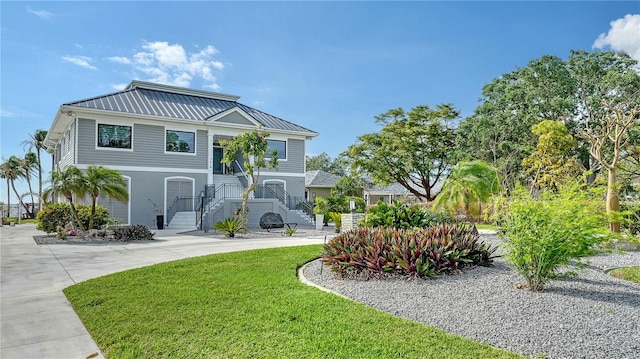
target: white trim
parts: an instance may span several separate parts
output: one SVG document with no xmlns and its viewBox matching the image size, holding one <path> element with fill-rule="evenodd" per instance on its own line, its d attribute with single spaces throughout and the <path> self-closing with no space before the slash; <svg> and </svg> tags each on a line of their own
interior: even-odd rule
<svg viewBox="0 0 640 359">
<path fill-rule="evenodd" d="M 155 167 L 126 166 L 118 166 L 106 165 L 106 167 L 120 171 L 143 172 L 157 172 L 172 173 L 205 174 L 207 173 L 207 169 L 199 169 L 177 168 Z M 89 166 L 86 164 L 79 164 L 75 166 L 81 169 L 85 169 Z"/>
<path fill-rule="evenodd" d="M 207 162 L 208 166 L 207 171 L 207 184 L 213 184 L 214 179 L 213 178 L 213 167 L 214 149 L 213 151 L 214 143 L 214 138 L 215 134 L 212 129 L 207 129 Z"/>
<path fill-rule="evenodd" d="M 134 148 L 134 123 L 124 122 L 106 121 L 95 119 L 95 135 L 94 142 L 95 150 L 104 151 L 102 150 L 110 151 L 129 152 L 133 152 Z M 98 129 L 100 125 L 130 127 L 131 129 L 131 149 L 124 148 L 102 147 L 98 146 L 98 137 L 99 131 Z"/>
<path fill-rule="evenodd" d="M 288 139 L 283 140 L 279 139 L 267 138 L 267 144 L 269 141 L 273 141 L 284 142 L 285 146 L 285 158 L 280 158 L 280 156 L 277 160 L 277 162 L 288 162 L 289 154 L 289 146 Z M 267 159 L 271 159 L 271 157 L 265 154 L 265 158 Z"/>
<path fill-rule="evenodd" d="M 305 178 L 305 174 L 303 173 L 294 173 L 278 172 L 264 171 L 260 171 L 260 176 L 266 175 L 270 176 L 283 177 L 296 177 Z"/>
<path fill-rule="evenodd" d="M 196 156 L 197 154 L 197 138 L 198 132 L 197 134 L 198 128 L 193 131 L 187 131 L 183 129 L 180 129 L 164 126 L 164 145 L 163 149 L 165 154 L 178 155 L 183 155 Z M 181 132 L 186 133 L 193 133 L 194 137 L 193 152 L 176 152 L 168 151 L 166 150 L 167 140 L 167 131 Z"/>
<path fill-rule="evenodd" d="M 170 177 L 165 177 L 164 180 L 164 188 L 163 197 L 164 207 L 163 212 L 165 225 L 168 225 L 167 220 L 167 212 L 168 208 L 167 197 L 167 191 L 168 181 L 173 180 L 190 180 L 192 183 L 192 197 L 195 197 L 195 178 L 182 176 L 174 176 Z"/>
<path fill-rule="evenodd" d="M 131 201 L 132 203 L 131 197 L 131 193 L 132 193 L 131 189 L 132 181 L 130 176 L 125 175 L 121 175 L 121 177 L 123 177 L 127 179 L 128 188 L 127 189 L 129 196 L 129 198 L 127 202 L 127 225 L 131 225 Z"/>
<path fill-rule="evenodd" d="M 78 162 L 78 144 L 79 140 L 78 135 L 78 119 L 76 116 L 73 121 L 73 122 L 75 125 L 75 130 L 74 153 L 74 158 L 73 162 L 75 166 Z"/>
<path fill-rule="evenodd" d="M 261 124 L 243 110 L 237 107 L 232 108 L 227 110 L 207 119 L 208 122 L 213 122 L 220 123 L 219 120 L 233 113 L 237 113 L 239 114 L 255 126 L 260 128 Z M 238 124 L 227 122 L 221 122 L 227 124 L 245 126 L 250 126 L 248 125 Z"/>
</svg>

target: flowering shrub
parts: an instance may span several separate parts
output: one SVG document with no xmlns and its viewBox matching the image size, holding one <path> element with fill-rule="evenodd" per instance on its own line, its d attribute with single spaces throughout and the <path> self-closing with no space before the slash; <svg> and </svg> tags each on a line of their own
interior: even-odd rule
<svg viewBox="0 0 640 359">
<path fill-rule="evenodd" d="M 58 238 L 64 240 L 68 236 L 75 236 L 78 234 L 76 230 L 68 226 L 65 227 L 59 226 L 56 232 Z"/>
</svg>

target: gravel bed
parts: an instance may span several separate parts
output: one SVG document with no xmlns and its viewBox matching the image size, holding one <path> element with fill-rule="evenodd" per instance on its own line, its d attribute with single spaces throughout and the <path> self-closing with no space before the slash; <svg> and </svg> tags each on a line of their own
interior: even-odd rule
<svg viewBox="0 0 640 359">
<path fill-rule="evenodd" d="M 460 274 L 431 280 L 411 279 L 357 280 L 336 278 L 328 266 L 323 268 L 319 260 L 310 263 L 303 272 L 305 278 L 316 285 L 332 290 L 354 300 L 397 316 L 440 328 L 446 331 L 531 357 L 560 358 L 640 358 L 640 286 L 608 275 L 602 269 L 623 266 L 640 265 L 640 251 L 600 255 L 590 259 L 590 267 L 578 271 L 578 276 L 551 281 L 543 292 L 533 292 L 515 288 L 515 284 L 524 282 L 503 258 L 495 259 L 493 267 L 477 267 Z M 481 239 L 494 244 L 500 244 L 497 236 L 484 233 Z"/>
</svg>

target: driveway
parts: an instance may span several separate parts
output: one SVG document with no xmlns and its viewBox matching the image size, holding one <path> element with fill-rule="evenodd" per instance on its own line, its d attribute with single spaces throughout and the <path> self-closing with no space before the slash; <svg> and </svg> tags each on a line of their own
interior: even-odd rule
<svg viewBox="0 0 640 359">
<path fill-rule="evenodd" d="M 251 239 L 247 238 L 225 239 L 180 235 L 168 230 L 156 232 L 156 241 L 120 244 L 74 245 L 69 244 L 47 245 L 37 245 L 33 239 L 33 235 L 44 234 L 35 229 L 35 225 L 27 224 L 14 227 L 0 226 L 0 358 L 6 359 L 23 358 L 85 358 L 95 353 L 97 358 L 104 357 L 62 293 L 62 289 L 79 282 L 112 273 L 164 262 L 211 254 L 262 248 L 280 247 L 323 243 L 324 236 L 304 237 L 304 229 L 294 237 Z"/>
</svg>

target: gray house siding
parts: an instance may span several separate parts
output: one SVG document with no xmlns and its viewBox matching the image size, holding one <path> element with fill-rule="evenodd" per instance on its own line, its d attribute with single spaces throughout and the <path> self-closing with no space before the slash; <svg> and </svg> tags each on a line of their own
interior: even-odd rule
<svg viewBox="0 0 640 359">
<path fill-rule="evenodd" d="M 221 122 L 228 123 L 245 125 L 254 126 L 255 124 L 247 119 L 247 118 L 236 112 L 233 112 L 217 120 L 216 122 Z"/>
<path fill-rule="evenodd" d="M 167 198 L 165 203 L 165 180 L 171 178 L 194 179 L 195 196 L 199 196 L 199 191 L 204 187 L 207 178 L 206 174 L 179 174 L 167 172 L 127 171 L 120 171 L 121 175 L 130 177 L 130 191 L 129 196 L 131 215 L 131 224 L 141 224 L 146 225 L 152 229 L 156 228 L 156 215 L 161 214 L 166 216 L 166 212 L 168 208 L 173 202 L 174 198 Z"/>
<path fill-rule="evenodd" d="M 277 183 L 281 181 L 285 181 L 285 190 L 289 195 L 299 197 L 304 197 L 305 189 L 304 177 L 279 176 L 275 175 L 261 175 L 258 180 L 260 185 L 267 183 Z"/>
<path fill-rule="evenodd" d="M 63 168 L 74 164 L 75 157 L 76 129 L 75 123 L 72 123 L 68 129 L 63 135 L 61 140 L 58 144 L 56 151 L 56 159 L 58 167 Z"/>
<path fill-rule="evenodd" d="M 152 167 L 167 167 L 191 169 L 207 169 L 207 132 L 202 130 L 196 130 L 196 154 L 172 153 L 165 153 L 165 127 L 133 123 L 132 150 L 104 149 L 96 149 L 96 129 L 97 123 L 103 123 L 92 119 L 78 119 L 78 164 L 89 164 L 93 163 L 105 165 Z"/>
<path fill-rule="evenodd" d="M 305 140 L 288 139 L 286 144 L 287 148 L 287 157 L 286 161 L 279 161 L 278 166 L 278 172 L 299 173 L 304 174 L 305 154 Z"/>
</svg>

